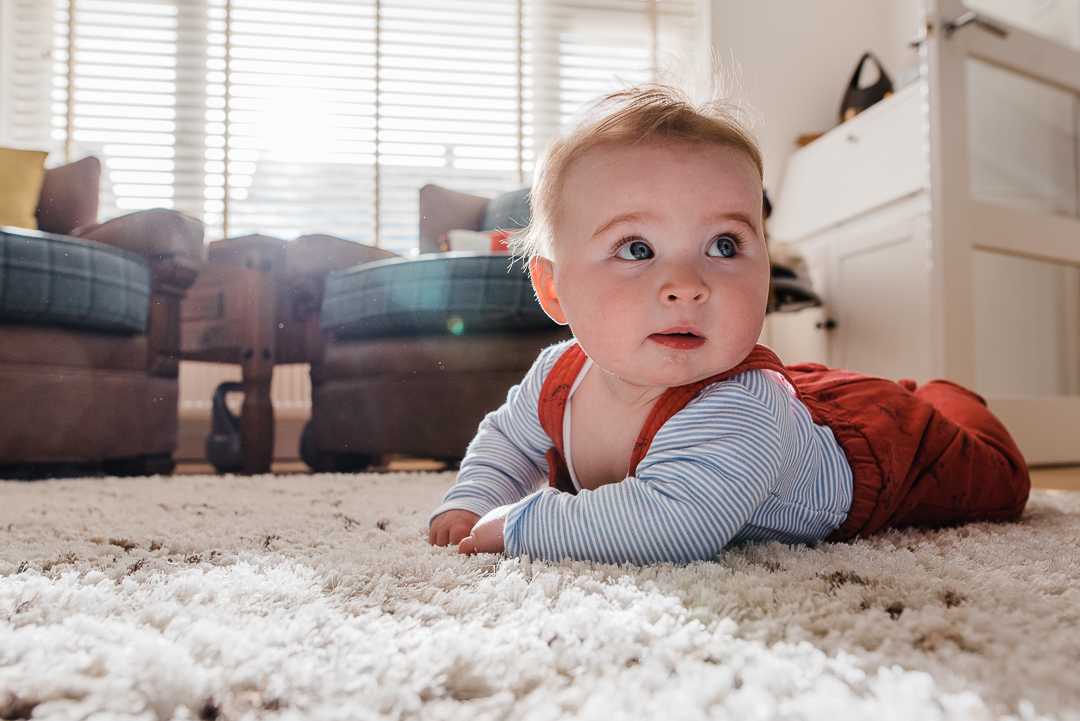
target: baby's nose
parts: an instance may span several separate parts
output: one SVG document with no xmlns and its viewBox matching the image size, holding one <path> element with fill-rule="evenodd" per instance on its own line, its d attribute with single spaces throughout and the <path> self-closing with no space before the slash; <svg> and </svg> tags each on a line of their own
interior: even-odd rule
<svg viewBox="0 0 1080 721">
<path fill-rule="evenodd" d="M 686 303 L 690 302 L 701 303 L 708 299 L 710 290 L 700 274 L 693 269 L 680 264 L 679 267 L 672 268 L 668 278 L 661 290 L 662 299 L 668 303 Z"/>
<path fill-rule="evenodd" d="M 682 300 L 703 301 L 707 293 L 704 289 L 696 292 L 692 290 L 684 289 L 670 290 L 666 297 L 668 301 L 677 302 Z"/>
</svg>

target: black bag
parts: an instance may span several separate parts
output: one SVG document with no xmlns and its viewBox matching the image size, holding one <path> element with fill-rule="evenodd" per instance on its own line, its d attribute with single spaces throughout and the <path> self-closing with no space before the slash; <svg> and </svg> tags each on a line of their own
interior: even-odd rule
<svg viewBox="0 0 1080 721">
<path fill-rule="evenodd" d="M 844 122 L 893 93 L 893 85 L 881 63 L 871 52 L 866 52 L 859 61 L 844 96 L 840 109 L 840 123 Z M 859 81 L 864 65 L 868 59 L 873 61 L 879 71 L 879 79 L 871 86 L 864 88 L 859 88 Z"/>
</svg>

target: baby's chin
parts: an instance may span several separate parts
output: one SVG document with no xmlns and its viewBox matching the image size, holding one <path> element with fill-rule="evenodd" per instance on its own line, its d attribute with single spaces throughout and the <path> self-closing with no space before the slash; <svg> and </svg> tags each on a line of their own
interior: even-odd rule
<svg viewBox="0 0 1080 721">
<path fill-rule="evenodd" d="M 694 383 L 728 371 L 743 361 L 753 349 L 756 339 L 733 346 L 718 347 L 715 343 L 697 341 L 693 334 L 668 334 L 667 342 L 658 342 L 650 336 L 635 348 L 617 350 L 601 346 L 592 348 L 589 343 L 578 340 L 583 349 L 596 365 L 610 375 L 623 381 L 637 386 L 670 388 Z"/>
<path fill-rule="evenodd" d="M 738 361 L 726 364 L 724 362 L 707 364 L 695 363 L 684 354 L 674 353 L 661 357 L 660 361 L 645 368 L 636 368 L 624 367 L 614 363 L 611 368 L 604 368 L 605 371 L 625 382 L 638 386 L 647 387 L 668 388 L 689 385 L 726 372 L 737 365 Z"/>
</svg>

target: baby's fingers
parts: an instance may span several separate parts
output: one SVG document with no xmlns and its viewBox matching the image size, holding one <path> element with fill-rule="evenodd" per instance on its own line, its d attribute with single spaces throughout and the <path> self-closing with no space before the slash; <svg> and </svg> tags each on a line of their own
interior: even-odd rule
<svg viewBox="0 0 1080 721">
<path fill-rule="evenodd" d="M 435 522 L 429 530 L 429 544 L 435 546 L 444 546 L 448 545 L 448 540 L 450 534 L 446 524 Z"/>
<path fill-rule="evenodd" d="M 461 539 L 458 545 L 458 550 L 459 554 L 471 555 L 477 552 L 476 545 L 476 539 L 471 535 Z"/>
<path fill-rule="evenodd" d="M 457 545 L 463 539 L 469 536 L 472 530 L 472 524 L 462 523 L 451 527 L 446 545 Z"/>
</svg>

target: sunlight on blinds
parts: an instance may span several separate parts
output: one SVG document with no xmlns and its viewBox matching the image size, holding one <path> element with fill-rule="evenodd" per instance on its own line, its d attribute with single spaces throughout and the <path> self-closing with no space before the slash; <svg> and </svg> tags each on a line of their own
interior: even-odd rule
<svg viewBox="0 0 1080 721">
<path fill-rule="evenodd" d="M 375 132 L 375 18 L 372 6 L 350 1 L 307 2 L 272 0 L 210 0 L 208 86 L 205 209 L 207 223 L 216 228 L 227 222 L 230 236 L 258 232 L 290 239 L 309 232 L 325 232 L 373 244 Z"/>
<path fill-rule="evenodd" d="M 66 53 L 61 54 L 54 37 L 55 29 L 60 26 L 66 35 L 66 26 L 55 22 L 52 2 L 22 2 L 10 6 L 0 25 L 0 75 L 0 143 L 7 146 L 48 151 L 63 157 L 63 145 L 52 138 L 57 109 L 61 118 L 66 117 L 66 92 L 58 86 L 56 67 L 60 66 L 62 77 L 66 77 Z"/>
<path fill-rule="evenodd" d="M 120 212 L 155 207 L 173 207 L 176 172 L 178 69 L 178 11 L 174 5 L 110 0 L 84 0 L 74 12 L 71 55 L 75 70 L 70 101 L 70 146 L 99 149 L 109 182 L 105 187 L 112 197 L 107 199 Z M 63 104 L 57 102 L 56 111 L 64 112 Z M 55 135 L 65 137 L 63 129 Z"/>
<path fill-rule="evenodd" d="M 379 136 L 379 217 L 380 245 L 414 245 L 417 231 L 417 191 L 426 181 L 470 192 L 520 188 L 519 116 L 520 94 L 518 85 L 519 31 L 518 3 L 514 0 L 465 0 L 449 3 L 438 0 L 382 0 L 379 8 L 379 105 L 377 109 Z"/>
<path fill-rule="evenodd" d="M 257 232 L 287 239 L 318 231 L 403 252 L 417 245 L 417 190 L 426 183 L 491 195 L 528 184 L 537 153 L 555 128 L 585 100 L 623 80 L 647 79 L 662 49 L 691 51 L 700 39 L 702 0 L 14 0 L 15 8 L 13 107 L 0 108 L 4 135 L 23 147 L 49 148 L 51 165 L 92 154 L 103 160 L 101 217 L 149 207 L 170 207 L 205 221 L 208 240 Z"/>
</svg>

